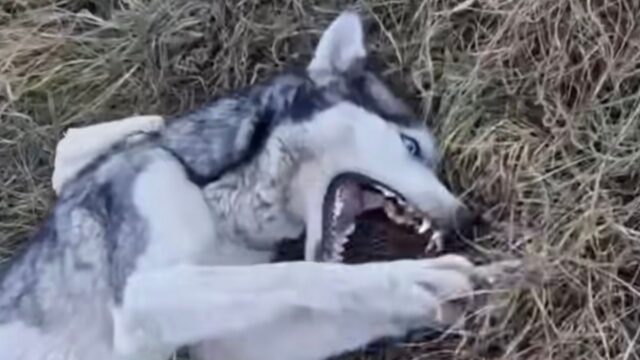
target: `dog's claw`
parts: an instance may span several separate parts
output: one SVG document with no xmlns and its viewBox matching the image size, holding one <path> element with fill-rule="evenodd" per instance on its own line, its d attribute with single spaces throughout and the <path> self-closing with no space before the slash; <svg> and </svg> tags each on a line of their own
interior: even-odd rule
<svg viewBox="0 0 640 360">
<path fill-rule="evenodd" d="M 512 289 L 526 286 L 539 281 L 542 277 L 539 273 L 540 268 L 532 263 L 527 261 L 519 260 L 504 260 L 476 267 L 472 278 L 479 288 L 504 289 Z"/>
</svg>

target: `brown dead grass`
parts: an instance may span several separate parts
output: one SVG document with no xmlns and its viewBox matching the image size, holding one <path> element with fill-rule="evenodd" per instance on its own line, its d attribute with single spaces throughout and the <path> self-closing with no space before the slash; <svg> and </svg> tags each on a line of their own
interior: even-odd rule
<svg viewBox="0 0 640 360">
<path fill-rule="evenodd" d="M 433 125 L 446 152 L 445 177 L 471 203 L 488 210 L 501 227 L 479 243 L 483 248 L 542 257 L 552 275 L 544 286 L 511 296 L 498 315 L 476 321 L 473 336 L 460 343 L 409 351 L 403 358 L 602 359 L 640 359 L 640 225 L 640 5 L 634 0 L 445 0 L 413 1 L 374 0 L 357 3 L 372 25 L 370 43 L 389 70 L 385 75 L 402 81 L 411 90 L 416 106 L 425 114 L 434 95 L 442 100 Z M 142 113 L 176 113 L 196 106 L 212 95 L 259 80 L 292 61 L 306 61 L 319 32 L 344 5 L 334 2 L 289 0 L 277 1 L 133 0 L 2 0 L 0 8 L 0 237 L 5 257 L 33 228 L 51 203 L 50 176 L 54 145 L 65 127 Z"/>
</svg>

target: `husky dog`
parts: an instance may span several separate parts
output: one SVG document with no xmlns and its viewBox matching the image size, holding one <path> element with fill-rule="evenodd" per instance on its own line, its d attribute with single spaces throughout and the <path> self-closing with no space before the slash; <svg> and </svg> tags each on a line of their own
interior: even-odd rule
<svg viewBox="0 0 640 360">
<path fill-rule="evenodd" d="M 455 323 L 463 313 L 456 300 L 469 297 L 478 279 L 487 279 L 488 272 L 461 257 L 450 255 L 427 260 L 406 260 L 356 265 L 341 264 L 342 250 L 360 212 L 387 204 L 412 208 L 444 232 L 453 229 L 458 218 L 468 219 L 464 205 L 437 180 L 434 168 L 438 161 L 435 143 L 427 128 L 364 66 L 366 55 L 360 18 L 352 13 L 343 13 L 326 29 L 305 72 L 283 74 L 268 82 L 220 99 L 199 110 L 166 122 L 157 116 L 98 125 L 68 135 L 61 144 L 53 180 L 60 197 L 36 235 L 0 275 L 0 360 L 166 360 L 183 345 L 191 348 L 194 358 L 205 359 L 319 360 L 354 349 L 383 337 L 398 336 L 418 328 L 445 326 Z M 304 261 L 270 263 L 279 240 L 304 235 Z M 429 227 L 425 219 L 416 226 Z"/>
</svg>

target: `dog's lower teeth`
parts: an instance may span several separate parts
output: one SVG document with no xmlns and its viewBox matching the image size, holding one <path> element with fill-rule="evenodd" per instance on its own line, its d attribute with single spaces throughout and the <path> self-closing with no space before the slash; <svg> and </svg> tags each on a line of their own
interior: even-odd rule
<svg viewBox="0 0 640 360">
<path fill-rule="evenodd" d="M 432 236 L 431 240 L 433 241 L 441 247 L 442 247 L 442 243 L 443 239 L 442 233 L 438 231 L 436 231 Z"/>
<path fill-rule="evenodd" d="M 397 198 L 392 200 L 387 199 L 383 205 L 383 209 L 387 217 L 396 224 L 401 225 L 408 226 L 419 235 L 425 235 L 428 231 L 432 229 L 432 224 L 429 218 L 421 211 L 410 204 L 402 205 Z M 428 246 L 424 251 L 429 251 L 434 247 L 438 252 L 442 247 L 442 235 L 440 232 L 434 231 Z"/>
<path fill-rule="evenodd" d="M 444 247 L 443 238 L 443 234 L 439 231 L 434 231 L 430 239 L 429 243 L 425 248 L 425 253 L 430 253 L 434 252 L 438 253 L 442 251 Z"/>
</svg>

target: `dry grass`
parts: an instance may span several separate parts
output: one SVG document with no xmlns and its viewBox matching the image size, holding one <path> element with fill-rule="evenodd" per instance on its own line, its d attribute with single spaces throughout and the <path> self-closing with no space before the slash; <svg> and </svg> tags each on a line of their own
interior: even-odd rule
<svg viewBox="0 0 640 360">
<path fill-rule="evenodd" d="M 446 152 L 445 177 L 470 202 L 488 210 L 503 227 L 481 242 L 484 247 L 519 254 L 531 254 L 543 257 L 554 275 L 543 287 L 511 296 L 500 317 L 478 324 L 475 336 L 462 343 L 412 351 L 415 358 L 452 358 L 445 350 L 456 351 L 455 358 L 554 359 L 640 359 L 640 218 L 640 26 L 640 5 L 635 0 L 442 0 L 418 1 L 372 0 L 359 4 L 374 25 L 370 38 L 378 55 L 390 69 L 387 75 L 402 80 L 410 88 L 417 107 L 425 113 L 433 93 L 442 100 L 434 126 Z M 176 113 L 202 103 L 207 97 L 263 78 L 292 60 L 305 61 L 318 34 L 342 5 L 333 2 L 290 0 L 277 1 L 133 0 L 2 0 L 0 6 L 0 237 L 4 256 L 25 236 L 43 215 L 52 200 L 49 182 L 54 145 L 64 127 L 140 113 Z"/>
</svg>

